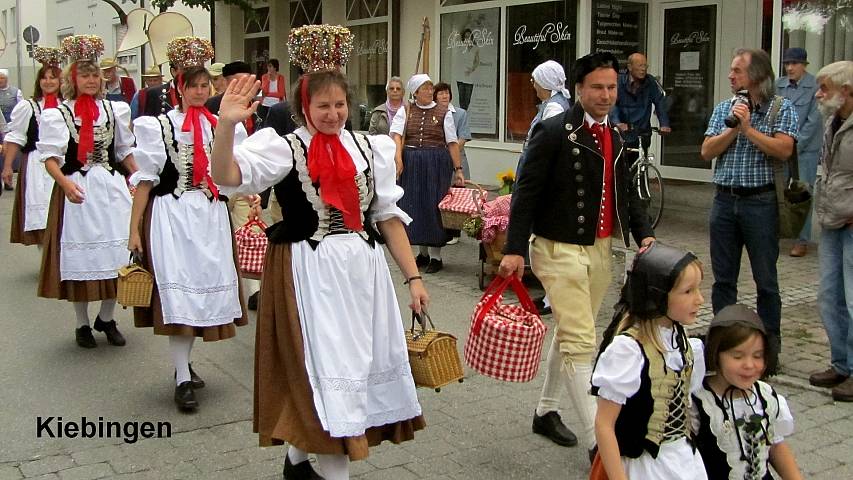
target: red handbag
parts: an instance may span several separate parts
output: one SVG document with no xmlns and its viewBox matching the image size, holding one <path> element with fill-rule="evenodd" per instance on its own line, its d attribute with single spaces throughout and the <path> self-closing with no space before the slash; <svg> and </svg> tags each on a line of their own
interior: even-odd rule
<svg viewBox="0 0 853 480">
<path fill-rule="evenodd" d="M 504 278 L 496 277 L 487 288 L 474 310 L 469 334 L 464 347 L 464 355 L 466 363 L 481 374 L 505 381 L 516 382 L 528 382 L 537 375 L 541 357 L 542 346 L 547 329 L 521 281 L 515 275 Z M 503 294 L 510 285 L 520 300 L 520 305 L 503 304 Z"/>
<path fill-rule="evenodd" d="M 251 277 L 258 277 L 262 274 L 268 240 L 264 230 L 268 227 L 264 222 L 258 219 L 252 219 L 235 231 L 234 234 L 237 247 L 238 259 L 239 268 L 244 276 Z"/>
</svg>

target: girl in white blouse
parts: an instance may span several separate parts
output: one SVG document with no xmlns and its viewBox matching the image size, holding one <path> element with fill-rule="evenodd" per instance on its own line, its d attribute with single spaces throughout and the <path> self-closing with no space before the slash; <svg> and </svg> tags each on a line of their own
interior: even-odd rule
<svg viewBox="0 0 853 480">
<path fill-rule="evenodd" d="M 764 373 L 766 365 L 767 335 L 762 321 L 753 310 L 743 305 L 729 305 L 719 311 L 712 321 L 707 338 L 706 356 L 708 368 L 713 373 L 704 380 L 702 387 L 693 393 L 694 427 L 697 445 L 711 480 L 759 480 L 772 478 L 769 469 L 770 464 L 783 480 L 798 480 L 802 477 L 791 449 L 784 438 L 793 433 L 793 419 L 785 398 L 779 394 L 768 384 L 759 380 Z"/>
<path fill-rule="evenodd" d="M 606 334 L 592 378 L 593 393 L 599 397 L 595 426 L 598 451 L 590 478 L 603 478 L 604 472 L 609 480 L 636 479 L 707 479 L 701 458 L 692 445 L 689 417 L 690 392 L 699 388 L 704 374 L 703 348 L 700 340 L 687 338 L 683 327 L 695 322 L 697 313 L 704 301 L 699 289 L 703 274 L 700 264 L 694 255 L 656 242 L 639 253 L 628 276 L 614 320 L 615 336 Z"/>
</svg>

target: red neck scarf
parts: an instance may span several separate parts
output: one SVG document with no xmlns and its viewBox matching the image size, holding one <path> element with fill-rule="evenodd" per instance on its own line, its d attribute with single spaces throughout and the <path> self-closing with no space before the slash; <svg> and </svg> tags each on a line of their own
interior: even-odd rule
<svg viewBox="0 0 853 480">
<path fill-rule="evenodd" d="M 217 120 L 205 107 L 190 106 L 187 110 L 181 131 L 193 133 L 193 142 L 194 152 L 193 159 L 193 185 L 200 185 L 202 181 L 206 181 L 209 189 L 217 199 L 219 196 L 219 192 L 208 172 L 209 159 L 204 149 L 202 130 L 200 119 L 203 115 L 210 123 L 212 128 L 216 128 Z"/>
<path fill-rule="evenodd" d="M 77 158 L 83 165 L 87 165 L 87 155 L 94 151 L 94 121 L 98 119 L 99 115 L 99 110 L 97 104 L 92 96 L 83 94 L 77 97 L 74 107 L 74 112 L 75 116 L 81 119 L 81 126 L 79 134 L 79 141 L 77 154 Z"/>
<path fill-rule="evenodd" d="M 363 226 L 360 214 L 359 192 L 355 181 L 356 169 L 351 156 L 341 142 L 338 134 L 327 134 L 316 131 L 311 140 L 308 150 L 307 165 L 312 182 L 320 184 L 320 195 L 323 202 L 336 208 L 342 212 L 345 226 L 354 231 L 363 231 Z M 301 82 L 301 99 L 306 119 L 311 127 L 317 130 L 308 110 L 309 103 L 307 83 L 307 75 L 303 75 Z"/>
<path fill-rule="evenodd" d="M 44 94 L 43 101 L 44 99 L 44 109 L 54 108 L 58 108 L 58 98 L 56 94 Z"/>
</svg>

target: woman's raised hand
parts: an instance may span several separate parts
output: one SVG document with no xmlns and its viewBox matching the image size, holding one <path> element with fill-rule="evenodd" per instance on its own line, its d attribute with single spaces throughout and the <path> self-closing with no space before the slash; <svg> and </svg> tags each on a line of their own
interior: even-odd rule
<svg viewBox="0 0 853 480">
<path fill-rule="evenodd" d="M 239 123 L 249 118 L 257 109 L 260 102 L 255 100 L 257 94 L 260 89 L 261 82 L 257 80 L 255 75 L 250 75 L 232 79 L 225 91 L 220 104 L 219 117 L 220 121 L 224 121 L 235 124 Z"/>
</svg>

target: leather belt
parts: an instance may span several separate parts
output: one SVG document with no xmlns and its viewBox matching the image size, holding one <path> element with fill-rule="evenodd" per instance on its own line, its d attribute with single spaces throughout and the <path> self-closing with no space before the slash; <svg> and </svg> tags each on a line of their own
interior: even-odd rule
<svg viewBox="0 0 853 480">
<path fill-rule="evenodd" d="M 716 191 L 719 192 L 741 197 L 746 197 L 774 191 L 775 189 L 774 183 L 756 187 L 749 187 L 727 186 L 716 184 Z"/>
</svg>

